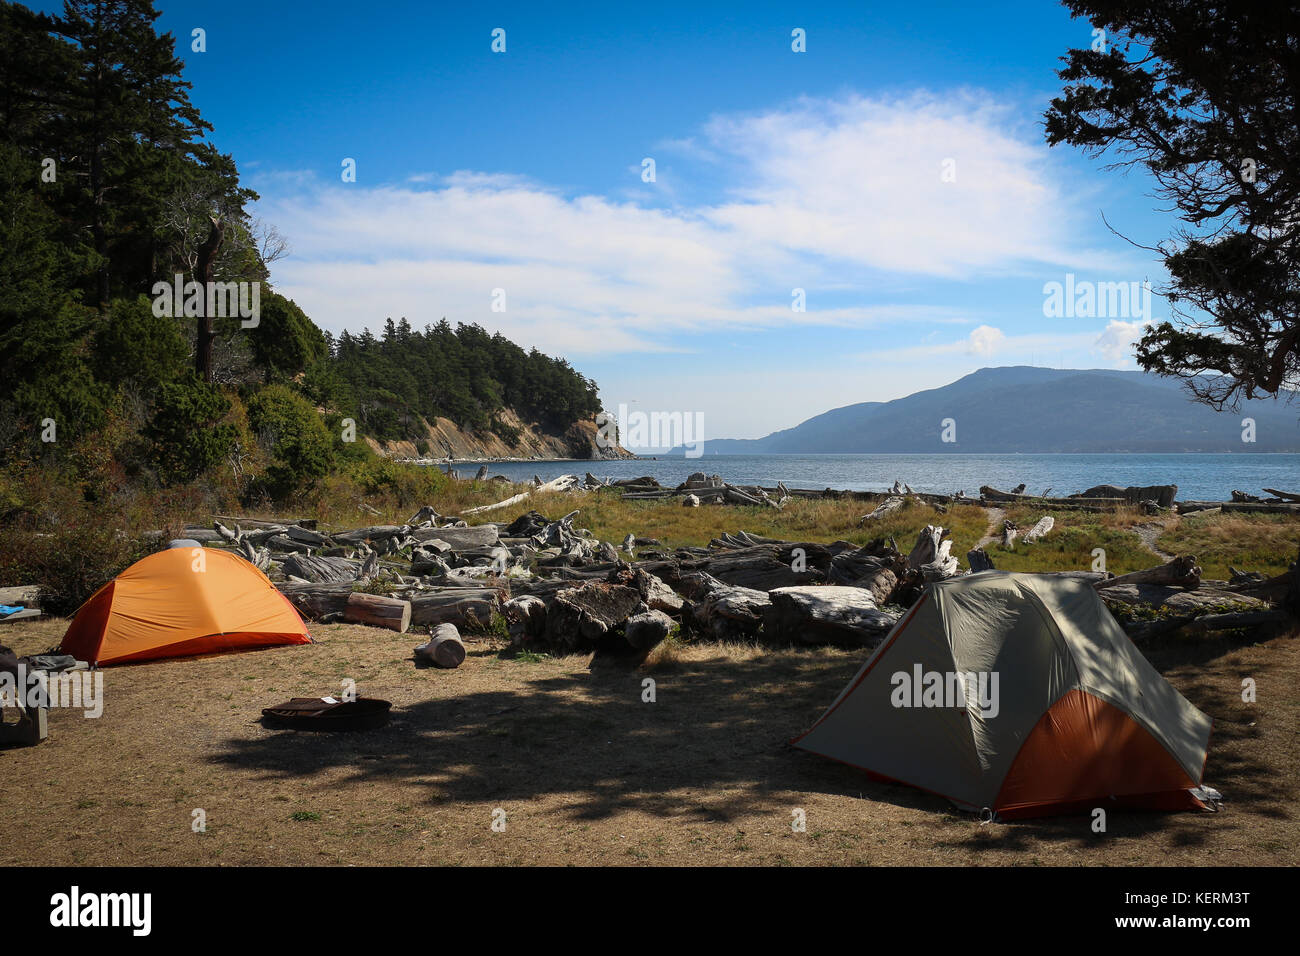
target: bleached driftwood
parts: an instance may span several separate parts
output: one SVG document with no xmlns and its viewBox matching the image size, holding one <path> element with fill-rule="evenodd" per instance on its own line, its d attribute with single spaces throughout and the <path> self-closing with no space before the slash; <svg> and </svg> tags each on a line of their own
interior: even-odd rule
<svg viewBox="0 0 1300 956">
<path fill-rule="evenodd" d="M 1200 586 L 1201 569 L 1196 563 L 1195 556 L 1183 555 L 1175 558 L 1164 565 L 1094 582 L 1093 588 L 1100 590 L 1122 584 L 1151 584 L 1182 587 L 1193 591 Z"/>
<path fill-rule="evenodd" d="M 810 644 L 823 643 L 839 643 L 859 646 L 875 642 L 895 625 L 898 616 L 878 609 L 870 591 L 862 588 L 839 586 L 797 586 L 774 589 L 769 594 L 770 603 L 764 614 L 764 633 L 773 640 Z"/>
<path fill-rule="evenodd" d="M 1032 543 L 1043 537 L 1054 528 L 1054 518 L 1050 516 L 1044 516 L 1027 532 L 1023 536 L 1024 543 Z"/>
<path fill-rule="evenodd" d="M 417 660 L 442 668 L 457 668 L 465 659 L 467 651 L 454 624 L 444 623 L 435 628 L 429 641 L 416 647 L 414 652 Z"/>
<path fill-rule="evenodd" d="M 903 506 L 905 502 L 905 498 L 900 496 L 891 496 L 879 505 L 870 513 L 861 517 L 858 522 L 862 524 L 868 521 L 877 520 L 891 512 Z"/>
</svg>

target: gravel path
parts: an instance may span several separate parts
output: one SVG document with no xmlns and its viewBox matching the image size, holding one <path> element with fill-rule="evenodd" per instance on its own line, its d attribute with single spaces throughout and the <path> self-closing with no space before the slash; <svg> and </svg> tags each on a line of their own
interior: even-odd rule
<svg viewBox="0 0 1300 956">
<path fill-rule="evenodd" d="M 1144 546 L 1151 552 L 1166 561 L 1172 560 L 1175 556 L 1160 549 L 1156 546 L 1156 539 L 1165 529 L 1163 525 L 1156 523 L 1135 525 L 1132 530 L 1136 533 Z"/>
<path fill-rule="evenodd" d="M 1004 521 L 1006 517 L 1006 510 L 998 507 L 986 507 L 985 510 L 989 516 L 989 525 L 984 536 L 976 543 L 976 548 L 983 548 L 988 544 L 1000 539 L 1004 528 Z"/>
</svg>

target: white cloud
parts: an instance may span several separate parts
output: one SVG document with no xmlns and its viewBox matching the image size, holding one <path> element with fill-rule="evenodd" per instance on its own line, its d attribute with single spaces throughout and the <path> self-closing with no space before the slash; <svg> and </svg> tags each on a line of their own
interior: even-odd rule
<svg viewBox="0 0 1300 956">
<path fill-rule="evenodd" d="M 756 240 L 874 269 L 952 277 L 1015 269 L 1029 263 L 1080 261 L 1069 237 L 1069 201 L 1061 178 L 1049 168 L 1042 143 L 1023 137 L 1009 110 L 984 95 L 970 92 L 942 98 L 924 93 L 891 100 L 852 98 L 831 101 L 806 99 L 793 106 L 748 117 L 716 119 L 707 130 L 714 148 L 732 155 L 737 172 L 736 200 L 707 212 L 709 218 Z M 952 160 L 955 178 L 945 183 L 942 173 L 945 161 Z"/>
<path fill-rule="evenodd" d="M 336 331 L 405 316 L 416 326 L 442 318 L 481 324 L 531 346 L 578 355 L 682 348 L 681 332 L 796 324 L 873 328 L 887 322 L 965 322 L 960 312 L 912 298 L 904 306 L 881 301 L 880 278 L 895 274 L 948 278 L 1015 272 L 1044 262 L 1077 264 L 1090 254 L 1073 249 L 1068 213 L 1071 200 L 1048 169 L 1037 133 L 1019 135 L 1010 114 L 985 96 L 968 94 L 954 98 L 807 100 L 762 114 L 714 119 L 700 135 L 675 142 L 679 153 L 713 157 L 733 170 L 734 190 L 718 204 L 662 209 L 596 195 L 569 196 L 516 175 L 465 171 L 382 187 L 319 181 L 298 173 L 254 177 L 266 185 L 256 212 L 288 236 L 295 254 L 276 264 L 273 281 L 322 325 Z M 808 312 L 792 313 L 789 300 L 794 287 L 808 289 Z M 940 162 L 956 158 L 957 182 L 940 182 Z M 489 311 L 496 287 L 507 290 L 507 312 Z M 999 343 L 986 333 L 969 341 L 979 355 Z"/>
<path fill-rule="evenodd" d="M 1152 324 L 1152 320 L 1142 320 L 1127 322 L 1120 320 L 1111 320 L 1093 344 L 1093 350 L 1101 354 L 1111 361 L 1119 365 L 1128 365 L 1133 357 L 1134 351 L 1133 346 L 1142 336 L 1146 327 Z"/>
<path fill-rule="evenodd" d="M 1000 329 L 986 325 L 981 325 L 971 331 L 967 342 L 966 351 L 971 354 L 986 357 L 993 355 L 1004 341 L 1006 336 Z"/>
</svg>

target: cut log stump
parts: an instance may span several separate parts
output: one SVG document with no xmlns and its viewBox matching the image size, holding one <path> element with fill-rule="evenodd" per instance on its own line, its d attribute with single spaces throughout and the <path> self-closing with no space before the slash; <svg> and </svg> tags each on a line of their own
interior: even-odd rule
<svg viewBox="0 0 1300 956">
<path fill-rule="evenodd" d="M 418 661 L 441 668 L 452 669 L 459 667 L 465 659 L 467 651 L 456 627 L 450 623 L 437 625 L 429 641 L 415 648 L 415 655 Z"/>
</svg>

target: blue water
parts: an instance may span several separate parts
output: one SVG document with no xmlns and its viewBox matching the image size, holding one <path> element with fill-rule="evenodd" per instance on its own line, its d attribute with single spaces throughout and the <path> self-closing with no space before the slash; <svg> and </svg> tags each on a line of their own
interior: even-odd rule
<svg viewBox="0 0 1300 956">
<path fill-rule="evenodd" d="M 616 479 L 652 475 L 666 486 L 678 484 L 693 472 L 717 473 L 730 483 L 772 486 L 782 480 L 788 487 L 885 491 L 897 478 L 919 492 L 977 494 L 981 484 L 1007 490 L 1023 482 L 1030 494 L 1068 495 L 1098 484 L 1133 485 L 1176 484 L 1182 500 L 1227 500 L 1234 489 L 1260 495 L 1264 486 L 1291 491 L 1300 490 L 1300 454 L 1047 454 L 1043 455 L 947 454 L 860 454 L 856 455 L 710 455 L 700 458 L 667 457 L 622 461 L 488 462 L 491 473 L 523 481 L 537 475 L 546 480 L 565 474 L 591 472 L 598 477 Z M 472 477 L 480 462 L 457 461 L 453 466 L 463 477 Z"/>
</svg>

